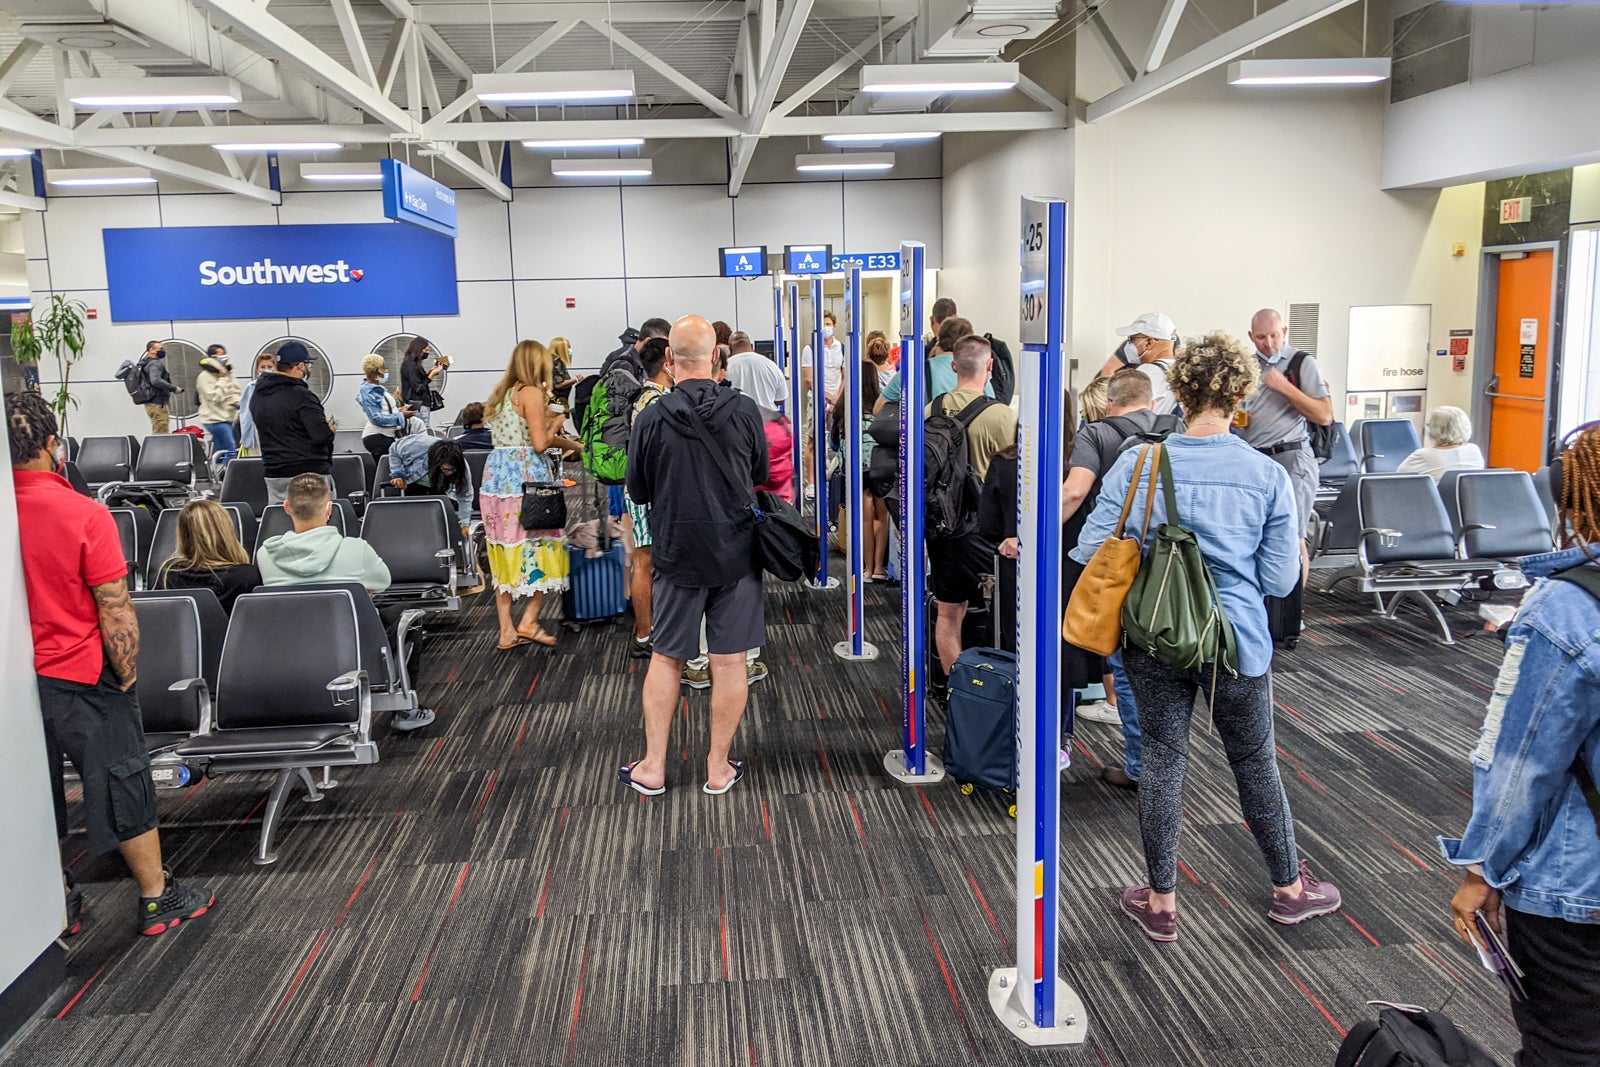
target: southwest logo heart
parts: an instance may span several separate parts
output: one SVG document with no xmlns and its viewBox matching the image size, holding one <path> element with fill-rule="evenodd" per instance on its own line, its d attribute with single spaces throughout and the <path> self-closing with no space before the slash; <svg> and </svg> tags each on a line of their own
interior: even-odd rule
<svg viewBox="0 0 1600 1067">
<path fill-rule="evenodd" d="M 364 271 L 360 269 L 355 269 L 350 272 L 351 277 L 358 282 L 362 280 L 364 276 Z"/>
</svg>

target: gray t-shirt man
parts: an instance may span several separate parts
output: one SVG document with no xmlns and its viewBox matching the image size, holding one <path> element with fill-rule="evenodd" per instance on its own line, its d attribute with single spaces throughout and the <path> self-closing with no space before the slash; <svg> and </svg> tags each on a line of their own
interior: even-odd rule
<svg viewBox="0 0 1600 1067">
<path fill-rule="evenodd" d="M 1303 535 L 1308 537 L 1320 475 L 1319 463 L 1310 449 L 1306 417 L 1286 395 L 1263 385 L 1243 402 L 1236 423 L 1239 434 L 1249 444 L 1285 467 L 1293 484 Z M 1307 354 L 1300 362 L 1291 381 L 1308 397 L 1319 400 L 1331 397 L 1331 391 L 1314 358 Z M 1287 376 L 1296 350 L 1286 345 L 1272 358 L 1255 352 L 1263 379 L 1273 369 Z"/>
</svg>

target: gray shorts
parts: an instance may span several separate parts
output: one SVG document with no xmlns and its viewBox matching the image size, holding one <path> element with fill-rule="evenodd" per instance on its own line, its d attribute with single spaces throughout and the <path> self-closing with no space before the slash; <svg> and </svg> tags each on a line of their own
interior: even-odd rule
<svg viewBox="0 0 1600 1067">
<path fill-rule="evenodd" d="M 289 486 L 294 476 L 279 478 L 265 478 L 267 491 L 268 505 L 282 504 L 286 499 Z M 336 495 L 335 485 L 331 475 L 323 475 L 328 485 L 330 491 Z"/>
<path fill-rule="evenodd" d="M 1309 446 L 1278 453 L 1269 457 L 1284 467 L 1289 474 L 1296 503 L 1302 539 L 1310 539 L 1312 535 L 1311 526 L 1314 515 L 1316 493 L 1320 480 L 1320 466 Z"/>
<path fill-rule="evenodd" d="M 652 641 L 655 652 L 672 659 L 688 661 L 701 652 L 700 633 L 702 618 L 705 624 L 706 651 L 713 655 L 742 654 L 765 643 L 762 584 L 759 573 L 754 573 L 735 583 L 715 588 L 697 588 L 678 586 L 657 572 L 652 579 Z"/>
</svg>

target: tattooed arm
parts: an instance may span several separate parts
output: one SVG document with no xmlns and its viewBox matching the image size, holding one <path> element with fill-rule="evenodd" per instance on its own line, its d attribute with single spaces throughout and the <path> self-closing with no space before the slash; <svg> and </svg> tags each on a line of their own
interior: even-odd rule
<svg viewBox="0 0 1600 1067">
<path fill-rule="evenodd" d="M 136 681 L 140 634 L 137 619 L 129 594 L 126 577 L 91 588 L 98 608 L 98 617 L 106 654 L 115 675 L 124 691 L 132 689 Z"/>
</svg>

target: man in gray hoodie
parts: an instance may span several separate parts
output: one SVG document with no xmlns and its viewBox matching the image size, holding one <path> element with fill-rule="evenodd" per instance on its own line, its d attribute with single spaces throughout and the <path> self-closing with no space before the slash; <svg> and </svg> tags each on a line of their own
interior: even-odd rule
<svg viewBox="0 0 1600 1067">
<path fill-rule="evenodd" d="M 267 539 L 257 552 L 257 566 L 267 587 L 333 583 L 359 583 L 370 593 L 384 592 L 391 583 L 390 570 L 371 545 L 358 537 L 347 537 L 328 524 L 333 508 L 332 494 L 323 475 L 307 473 L 290 478 L 283 506 L 294 524 L 293 531 Z M 432 710 L 420 708 L 396 713 L 390 726 L 398 730 L 413 730 L 429 725 L 436 716 Z M 392 643 L 395 619 L 385 617 L 385 625 Z"/>
</svg>

